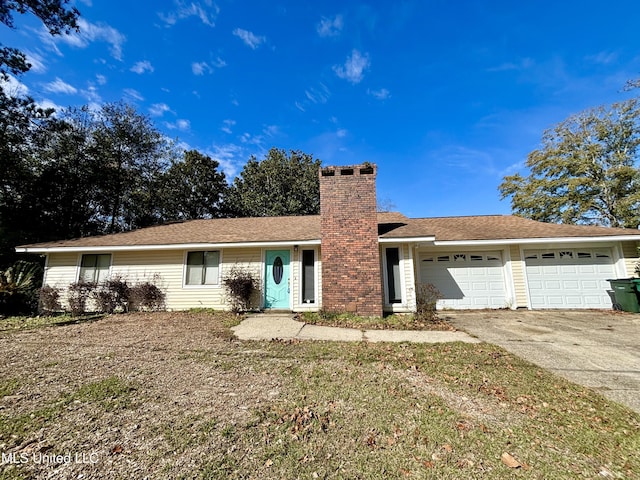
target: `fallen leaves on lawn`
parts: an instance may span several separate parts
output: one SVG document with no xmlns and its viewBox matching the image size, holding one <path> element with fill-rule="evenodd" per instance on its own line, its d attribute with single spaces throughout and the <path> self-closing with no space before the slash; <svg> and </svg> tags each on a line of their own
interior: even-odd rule
<svg viewBox="0 0 640 480">
<path fill-rule="evenodd" d="M 321 413 L 315 405 L 309 405 L 302 407 L 297 406 L 290 412 L 281 413 L 276 423 L 282 424 L 288 426 L 291 434 L 297 440 L 306 440 L 314 433 L 326 433 L 329 428 L 332 424 L 330 420 L 330 412 L 334 407 L 334 403 L 329 401 L 329 407 Z"/>
<path fill-rule="evenodd" d="M 501 459 L 504 464 L 510 468 L 515 469 L 521 469 L 528 470 L 530 467 L 525 463 L 520 462 L 507 452 L 505 452 L 501 455 Z"/>
</svg>

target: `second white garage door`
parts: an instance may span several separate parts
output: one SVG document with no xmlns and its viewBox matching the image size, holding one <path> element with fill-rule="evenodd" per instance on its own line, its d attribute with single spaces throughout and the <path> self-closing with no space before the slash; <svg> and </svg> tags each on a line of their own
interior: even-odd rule
<svg viewBox="0 0 640 480">
<path fill-rule="evenodd" d="M 432 283 L 442 293 L 444 298 L 438 302 L 439 307 L 445 308 L 462 309 L 503 308 L 507 306 L 505 285 L 502 258 L 500 252 L 458 252 L 454 253 L 423 253 L 420 257 L 420 283 Z"/>
<path fill-rule="evenodd" d="M 530 298 L 532 308 L 611 308 L 612 304 L 608 291 L 610 287 L 608 279 L 616 278 L 614 263 L 610 249 L 598 248 L 583 248 L 581 249 L 554 249 L 525 251 L 526 272 Z"/>
</svg>

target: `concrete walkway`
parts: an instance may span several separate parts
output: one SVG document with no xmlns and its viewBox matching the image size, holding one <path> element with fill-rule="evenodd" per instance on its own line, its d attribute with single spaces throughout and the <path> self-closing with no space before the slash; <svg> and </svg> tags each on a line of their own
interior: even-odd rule
<svg viewBox="0 0 640 480">
<path fill-rule="evenodd" d="M 438 343 L 455 342 L 477 343 L 481 341 L 461 331 L 420 331 L 398 330 L 362 330 L 351 328 L 330 327 L 307 324 L 294 320 L 291 314 L 258 314 L 250 316 L 232 329 L 237 337 L 242 340 L 266 340 L 279 339 L 286 340 L 290 339 L 311 340 L 346 341 L 391 342 Z"/>
</svg>

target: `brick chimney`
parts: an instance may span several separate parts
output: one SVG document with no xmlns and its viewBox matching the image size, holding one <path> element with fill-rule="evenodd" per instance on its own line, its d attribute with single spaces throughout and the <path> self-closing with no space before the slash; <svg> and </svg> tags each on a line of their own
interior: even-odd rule
<svg viewBox="0 0 640 480">
<path fill-rule="evenodd" d="M 321 254 L 322 258 L 322 307 L 328 310 L 356 313 L 365 316 L 382 316 L 382 307 L 383 301 L 378 239 L 378 227 L 376 207 L 376 166 L 366 163 L 352 166 L 321 167 L 320 173 Z"/>
</svg>

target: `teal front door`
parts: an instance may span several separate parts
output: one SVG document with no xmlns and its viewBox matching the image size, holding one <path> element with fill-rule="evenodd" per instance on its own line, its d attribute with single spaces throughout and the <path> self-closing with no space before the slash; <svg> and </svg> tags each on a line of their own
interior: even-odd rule
<svg viewBox="0 0 640 480">
<path fill-rule="evenodd" d="M 265 265 L 266 269 L 265 276 L 265 298 L 264 307 L 270 309 L 290 309 L 290 250 L 267 250 L 265 256 Z"/>
</svg>

